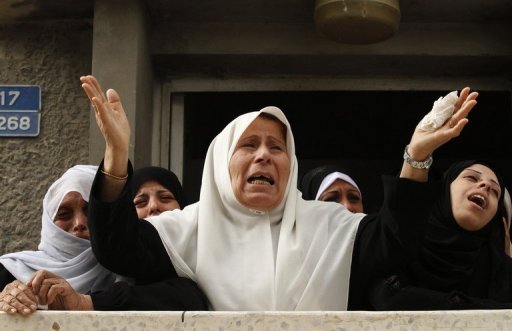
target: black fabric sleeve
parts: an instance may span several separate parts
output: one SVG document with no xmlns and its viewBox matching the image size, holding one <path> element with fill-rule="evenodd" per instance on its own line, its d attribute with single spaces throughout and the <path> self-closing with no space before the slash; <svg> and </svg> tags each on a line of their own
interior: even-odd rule
<svg viewBox="0 0 512 331">
<path fill-rule="evenodd" d="M 106 291 L 91 294 L 91 299 L 95 310 L 103 310 L 107 311 L 120 310 L 164 311 L 181 310 L 191 311 L 194 310 L 208 310 L 208 304 L 205 296 L 195 283 L 189 279 L 180 277 L 176 278 L 171 278 L 166 280 L 145 285 L 131 285 L 125 282 L 118 282 L 114 284 Z"/>
<path fill-rule="evenodd" d="M 371 214 L 362 219 L 357 231 L 352 258 L 348 310 L 373 310 L 372 305 L 369 300 L 369 285 L 379 279 L 387 277 L 395 273 L 399 270 L 403 270 L 408 260 L 416 258 L 421 244 L 421 239 L 424 235 L 428 218 L 428 213 L 434 200 L 434 186 L 430 183 L 417 182 L 412 180 L 391 176 L 383 176 L 384 192 L 384 200 L 379 213 Z"/>
<path fill-rule="evenodd" d="M 100 201 L 99 196 L 100 185 L 104 175 L 98 170 L 93 183 L 89 200 L 88 221 L 92 249 L 99 263 L 108 269 L 118 274 L 135 278 L 138 284 L 144 284 L 161 281 L 177 276 L 175 270 L 156 229 L 147 221 L 138 219 L 135 207 L 131 198 L 130 185 L 133 174 L 132 163 L 128 163 L 128 177 L 126 185 L 117 201 L 110 203 Z M 99 169 L 104 165 L 102 161 Z"/>
<path fill-rule="evenodd" d="M 5 287 L 5 286 L 17 279 L 0 263 L 0 293 Z"/>
<path fill-rule="evenodd" d="M 458 291 L 442 292 L 410 285 L 405 277 L 396 275 L 376 281 L 370 290 L 370 301 L 374 308 L 378 310 L 397 310 L 404 311 L 427 310 L 456 310 L 479 309 L 512 309 L 512 303 L 502 303 L 491 300 L 472 297 Z"/>
</svg>

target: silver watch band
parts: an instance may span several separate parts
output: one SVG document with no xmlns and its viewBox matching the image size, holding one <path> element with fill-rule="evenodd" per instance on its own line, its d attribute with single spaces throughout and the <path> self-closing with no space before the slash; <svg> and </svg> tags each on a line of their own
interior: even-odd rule
<svg viewBox="0 0 512 331">
<path fill-rule="evenodd" d="M 417 161 L 413 159 L 412 159 L 408 152 L 408 149 L 409 145 L 407 145 L 404 150 L 403 159 L 412 167 L 418 169 L 427 169 L 431 166 L 433 162 L 433 158 L 431 154 L 426 160 L 422 161 Z"/>
</svg>

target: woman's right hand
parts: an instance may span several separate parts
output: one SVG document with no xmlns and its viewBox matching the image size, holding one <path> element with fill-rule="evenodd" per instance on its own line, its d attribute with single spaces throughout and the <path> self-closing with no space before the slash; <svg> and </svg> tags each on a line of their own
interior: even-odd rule
<svg viewBox="0 0 512 331">
<path fill-rule="evenodd" d="M 115 90 L 109 89 L 104 93 L 100 85 L 95 77 L 91 75 L 79 77 L 82 83 L 82 87 L 87 95 L 95 111 L 97 125 L 101 131 L 105 140 L 106 146 L 103 170 L 113 175 L 120 177 L 124 177 L 127 172 L 127 165 L 129 152 L 130 134 L 130 126 L 124 110 L 119 96 Z"/>
<path fill-rule="evenodd" d="M 50 272 L 45 270 L 40 270 L 35 273 L 27 283 L 28 287 L 32 288 L 39 299 L 40 304 L 44 305 L 48 305 L 51 310 L 93 310 L 92 302 L 90 296 L 78 293 L 71 286 L 65 279 Z"/>
<path fill-rule="evenodd" d="M 17 280 L 15 280 L 5 286 L 2 292 L 0 292 L 0 309 L 8 314 L 13 315 L 17 313 L 24 315 L 29 315 L 36 311 L 37 307 L 37 300 L 31 289 L 29 287 Z"/>
</svg>

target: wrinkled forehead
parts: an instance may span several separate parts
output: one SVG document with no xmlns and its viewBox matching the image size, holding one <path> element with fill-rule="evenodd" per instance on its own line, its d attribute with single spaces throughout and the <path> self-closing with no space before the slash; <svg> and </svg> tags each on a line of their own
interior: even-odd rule
<svg viewBox="0 0 512 331">
<path fill-rule="evenodd" d="M 249 113 L 242 115 L 233 121 L 233 130 L 229 153 L 229 159 L 233 155 L 236 145 L 240 139 L 242 137 L 253 122 L 258 119 L 262 120 L 271 121 L 278 123 L 281 131 L 275 134 L 284 137 L 287 149 L 287 153 L 290 157 L 295 154 L 293 136 L 289 122 L 281 111 L 275 107 L 265 107 L 262 111 Z"/>
<path fill-rule="evenodd" d="M 287 139 L 287 129 L 286 125 L 274 116 L 266 113 L 262 113 L 254 119 L 244 131 L 239 139 L 244 136 L 249 135 L 252 127 L 254 127 L 256 122 L 262 122 L 265 128 L 277 127 L 277 130 L 273 130 L 272 136 L 278 138 L 286 143 Z M 275 124 L 274 126 L 271 124 Z"/>
</svg>

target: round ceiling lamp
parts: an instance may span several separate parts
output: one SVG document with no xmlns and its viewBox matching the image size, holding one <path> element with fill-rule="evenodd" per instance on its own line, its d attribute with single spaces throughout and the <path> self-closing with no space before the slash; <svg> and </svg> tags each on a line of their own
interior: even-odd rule
<svg viewBox="0 0 512 331">
<path fill-rule="evenodd" d="M 383 41 L 394 35 L 398 30 L 400 19 L 400 15 L 399 0 L 316 0 L 314 16 L 315 25 L 319 33 L 327 38 L 338 42 L 352 44 L 368 44 Z"/>
</svg>

